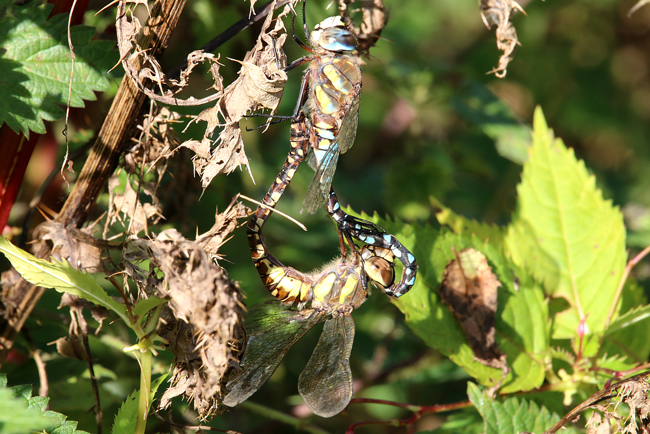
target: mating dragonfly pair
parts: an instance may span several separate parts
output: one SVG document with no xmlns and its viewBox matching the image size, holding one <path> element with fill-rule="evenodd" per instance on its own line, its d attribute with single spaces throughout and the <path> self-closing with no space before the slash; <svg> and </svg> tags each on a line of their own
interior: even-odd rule
<svg viewBox="0 0 650 434">
<path fill-rule="evenodd" d="M 352 396 L 352 377 L 349 362 L 355 329 L 351 313 L 367 299 L 369 282 L 381 287 L 389 296 L 398 297 L 409 291 L 414 284 L 417 267 L 416 259 L 397 239 L 375 224 L 346 214 L 341 208 L 331 185 L 339 154 L 348 150 L 352 146 L 356 133 L 361 76 L 355 57 L 341 52 L 354 50 L 355 39 L 340 17 L 331 17 L 318 24 L 310 36 L 305 23 L 305 34 L 313 47 L 308 47 L 294 34 L 294 39 L 312 54 L 289 65 L 286 70 L 307 62 L 311 63 L 303 78 L 300 100 L 291 122 L 291 149 L 283 167 L 246 228 L 252 258 L 264 285 L 278 301 L 254 306 L 244 324 L 248 337 L 240 369 L 231 375 L 226 387 L 225 405 L 234 406 L 245 400 L 259 389 L 271 376 L 290 347 L 316 324 L 325 321 L 322 334 L 307 365 L 299 377 L 298 390 L 308 406 L 314 413 L 324 417 L 336 415 L 346 407 Z M 324 204 L 331 218 L 337 223 L 343 257 L 315 274 L 306 274 L 284 265 L 267 249 L 262 232 L 263 226 L 306 156 L 316 173 L 305 198 L 305 210 L 314 212 Z M 395 257 L 403 263 L 402 279 L 396 283 L 394 269 Z M 347 254 L 346 240 L 352 254 Z M 353 240 L 364 244 L 359 248 Z"/>
</svg>

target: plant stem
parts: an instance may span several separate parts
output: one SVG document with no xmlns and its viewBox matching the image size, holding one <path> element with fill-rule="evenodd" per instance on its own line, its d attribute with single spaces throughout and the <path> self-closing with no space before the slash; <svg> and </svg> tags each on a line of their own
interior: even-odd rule
<svg viewBox="0 0 650 434">
<path fill-rule="evenodd" d="M 135 434 L 145 434 L 146 421 L 148 414 L 151 383 L 152 353 L 150 349 L 146 347 L 146 343 L 141 341 L 143 350 L 137 356 L 141 368 L 139 400 L 137 417 L 135 430 Z"/>
</svg>

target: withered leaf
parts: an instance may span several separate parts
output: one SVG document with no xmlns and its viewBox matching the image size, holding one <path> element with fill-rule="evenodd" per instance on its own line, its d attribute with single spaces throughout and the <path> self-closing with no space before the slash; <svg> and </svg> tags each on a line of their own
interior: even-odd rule
<svg viewBox="0 0 650 434">
<path fill-rule="evenodd" d="M 510 19 L 514 9 L 526 14 L 521 6 L 514 0 L 480 0 L 480 11 L 482 20 L 488 29 L 496 25 L 497 46 L 499 50 L 503 51 L 497 67 L 489 72 L 494 74 L 499 78 L 505 78 L 508 64 L 514 57 L 515 48 L 520 44 L 517 38 L 516 30 Z"/>
<path fill-rule="evenodd" d="M 118 221 L 122 221 L 122 215 L 129 217 L 128 224 L 128 232 L 132 234 L 137 234 L 143 230 L 147 234 L 149 222 L 156 224 L 161 219 L 161 206 L 155 193 L 156 186 L 150 183 L 141 182 L 138 188 L 138 192 L 132 187 L 129 178 L 124 184 L 124 193 L 117 193 L 116 189 L 120 184 L 120 178 L 116 172 L 109 180 L 109 193 L 110 195 L 109 212 L 107 220 L 107 224 L 111 225 Z M 141 201 L 138 193 L 143 193 L 151 198 L 152 203 L 144 203 Z"/>
<path fill-rule="evenodd" d="M 369 57 L 369 50 L 376 45 L 381 36 L 382 31 L 388 21 L 389 15 L 385 8 L 383 0 L 368 0 L 361 2 L 362 21 L 358 27 L 353 20 L 348 20 L 348 27 L 353 33 L 357 40 L 357 46 L 356 51 L 359 55 Z M 339 8 L 344 16 L 349 17 L 350 10 L 349 5 L 356 2 L 353 0 L 339 0 Z"/>
<path fill-rule="evenodd" d="M 81 337 L 75 334 L 70 334 L 69 338 L 61 337 L 55 341 L 57 350 L 58 353 L 67 358 L 80 360 L 84 361 L 88 361 L 88 356 L 85 350 Z"/>
<path fill-rule="evenodd" d="M 220 411 L 221 394 L 225 372 L 238 355 L 233 353 L 233 342 L 243 341 L 243 330 L 241 323 L 243 304 L 238 285 L 229 279 L 226 272 L 214 262 L 209 254 L 197 243 L 186 239 L 173 228 L 155 236 L 131 240 L 125 243 L 124 258 L 135 262 L 149 259 L 149 276 L 141 276 L 139 285 L 146 283 L 147 287 L 155 289 L 154 295 L 171 300 L 162 313 L 158 334 L 168 340 L 170 350 L 175 354 L 172 388 L 165 392 L 161 400 L 161 409 L 168 405 L 173 397 L 181 394 L 193 402 L 195 408 L 203 419 L 210 418 Z M 143 274 L 143 270 L 131 263 L 130 273 Z M 221 233 L 224 237 L 230 225 L 226 225 Z"/>
<path fill-rule="evenodd" d="M 501 285 L 482 253 L 472 248 L 467 248 L 456 254 L 457 259 L 453 260 L 446 266 L 439 292 L 444 303 L 449 307 L 456 318 L 460 323 L 476 359 L 484 365 L 503 369 L 507 367 L 505 356 L 501 354 L 495 339 L 495 317 L 497 306 L 497 289 Z"/>
<path fill-rule="evenodd" d="M 201 177 L 202 185 L 205 189 L 216 175 L 223 173 L 229 173 L 242 165 L 248 166 L 248 161 L 244 149 L 239 122 L 245 114 L 269 108 L 273 114 L 281 99 L 287 77 L 286 73 L 281 69 L 286 63 L 286 57 L 282 49 L 287 36 L 281 17 L 287 14 L 289 10 L 287 6 L 276 19 L 270 13 L 265 20 L 254 48 L 247 53 L 243 61 L 235 61 L 242 65 L 237 79 L 225 88 L 222 96 L 214 106 L 203 111 L 194 120 L 207 122 L 206 131 L 202 140 L 187 142 L 182 146 L 194 150 L 200 142 L 199 151 L 193 158 L 195 170 Z M 224 127 L 214 143 L 210 138 L 217 127 Z M 217 144 L 215 149 L 210 148 L 213 143 Z"/>
<path fill-rule="evenodd" d="M 217 209 L 215 217 L 215 222 L 212 228 L 204 234 L 197 236 L 197 243 L 209 254 L 213 256 L 218 255 L 219 248 L 225 243 L 232 233 L 237 227 L 238 223 L 238 219 L 248 217 L 252 213 L 250 209 L 237 200 L 239 196 L 235 196 L 227 208 L 223 213 L 219 214 Z"/>
<path fill-rule="evenodd" d="M 53 221 L 46 221 L 38 226 L 35 230 L 34 237 L 41 240 L 50 240 L 52 243 L 52 256 L 59 260 L 64 260 L 70 263 L 74 268 L 88 272 L 96 272 L 104 270 L 101 256 L 102 250 L 98 245 L 93 243 L 92 232 L 92 227 L 87 227 L 83 229 L 67 228 L 60 223 Z"/>
</svg>

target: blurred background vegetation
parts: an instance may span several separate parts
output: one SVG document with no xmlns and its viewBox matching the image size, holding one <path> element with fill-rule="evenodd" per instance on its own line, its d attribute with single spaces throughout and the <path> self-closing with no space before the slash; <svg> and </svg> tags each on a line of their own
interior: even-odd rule
<svg viewBox="0 0 650 434">
<path fill-rule="evenodd" d="M 650 4 L 628 17 L 635 0 L 520 1 L 528 15 L 516 14 L 513 19 L 521 44 L 503 80 L 487 73 L 499 63 L 494 33 L 483 25 L 476 0 L 387 0 L 391 15 L 381 39 L 364 65 L 359 127 L 354 147 L 340 158 L 333 184 L 342 202 L 355 210 L 436 226 L 431 196 L 468 218 L 499 224 L 507 224 L 512 214 L 534 106 L 541 105 L 548 123 L 594 174 L 605 197 L 623 209 L 628 230 L 628 248 L 635 253 L 650 243 Z M 377 291 L 353 316 L 358 329 L 350 362 L 362 396 L 425 405 L 465 401 L 467 376 L 451 362 L 427 347 L 403 324 L 402 316 L 388 299 Z M 216 206 L 222 211 L 239 192 L 260 201 L 280 168 L 288 152 L 289 125 L 284 123 L 243 135 L 255 183 L 245 170 L 217 177 L 202 196 L 198 177 L 194 181 L 195 190 L 169 197 L 164 215 L 189 238 L 211 227 Z M 329 261 L 339 252 L 335 228 L 323 209 L 315 217 L 298 214 L 313 172 L 303 166 L 277 208 L 303 221 L 308 232 L 275 215 L 264 228 L 269 247 L 286 264 L 307 272 Z M 82 422 L 79 428 L 94 432 L 93 416 L 87 412 L 91 394 L 84 362 L 60 358 L 48 343 L 68 333 L 63 313 L 55 309 L 59 296 L 48 291 L 28 324 L 27 330 L 53 325 L 33 343 L 47 353 L 52 408 Z M 249 3 L 220 0 L 190 0 L 161 64 L 168 70 L 183 60 L 187 52 L 200 46 L 249 13 Z M 120 402 L 137 386 L 137 366 L 121 350 L 120 326 L 106 324 L 101 338 L 92 340 L 94 355 L 106 370 L 101 372 L 107 428 Z M 307 408 L 290 406 L 301 402 L 295 384 L 320 334 L 314 330 L 294 346 L 274 376 L 251 400 L 276 410 L 303 415 Z M 243 227 L 224 247 L 222 266 L 240 283 L 250 305 L 269 298 L 251 262 Z M 11 225 L 21 226 L 25 204 L 56 163 L 54 152 L 63 155 L 58 143 L 44 141 L 32 160 L 22 194 L 23 204 L 16 207 Z M 212 426 L 249 433 L 288 432 L 287 426 L 251 412 L 242 406 L 214 419 Z M 342 432 L 347 425 L 367 419 L 384 419 L 409 415 L 391 407 L 354 404 L 347 414 L 329 419 L 314 418 L 312 422 L 331 432 Z M 241 59 L 254 43 L 258 27 L 245 31 L 220 48 L 223 75 L 234 80 L 238 65 L 225 58 Z M 78 148 L 105 114 L 110 94 L 74 113 Z M 21 363 L 20 356 L 5 368 L 12 384 L 39 383 L 34 362 Z M 92 15 L 104 5 L 93 1 L 85 23 L 98 26 L 102 38 L 113 38 L 113 12 Z M 297 98 L 301 72 L 291 70 L 279 114 L 291 114 Z M 337 11 L 325 1 L 309 0 L 306 19 L 310 27 Z M 650 293 L 650 266 L 641 264 L 633 271 L 640 284 Z M 58 210 L 66 191 L 61 182 L 51 189 L 48 205 Z M 174 415 L 177 422 L 195 424 L 193 412 L 183 404 Z M 306 54 L 290 38 L 285 47 L 289 61 Z M 441 422 L 438 415 L 421 419 L 417 430 L 431 430 Z M 401 429 L 374 426 L 357 432 L 405 432 Z M 208 85 L 198 80 L 192 92 L 199 97 Z M 189 160 L 175 176 L 192 176 Z M 169 361 L 158 357 L 158 372 L 165 372 Z M 17 344 L 18 353 L 29 353 L 23 337 Z M 69 395 L 71 381 L 88 387 L 75 387 L 76 396 Z M 201 130 L 191 127 L 180 136 L 187 138 Z M 166 426 L 150 423 L 151 432 L 167 430 Z M 247 120 L 251 128 L 264 122 L 260 118 Z M 77 174 L 84 161 L 80 158 L 73 163 Z M 62 123 L 51 127 L 58 137 Z M 166 182 L 173 188 L 174 179 L 168 173 Z"/>
</svg>

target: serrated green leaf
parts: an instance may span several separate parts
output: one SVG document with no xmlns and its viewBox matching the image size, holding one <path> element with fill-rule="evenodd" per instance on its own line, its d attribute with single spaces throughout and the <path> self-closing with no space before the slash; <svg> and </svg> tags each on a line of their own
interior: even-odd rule
<svg viewBox="0 0 650 434">
<path fill-rule="evenodd" d="M 131 323 L 127 316 L 125 306 L 114 301 L 97 282 L 92 276 L 75 269 L 68 263 L 57 262 L 51 263 L 40 259 L 14 246 L 5 237 L 0 237 L 0 249 L 24 279 L 35 285 L 54 289 L 60 292 L 67 292 L 85 299 L 93 303 L 114 311 L 127 324 Z"/>
<path fill-rule="evenodd" d="M 149 400 L 150 403 L 153 402 L 156 393 L 161 384 L 166 380 L 169 375 L 168 373 L 164 373 L 151 382 L 151 390 Z"/>
<path fill-rule="evenodd" d="M 438 290 L 445 267 L 454 257 L 453 248 L 459 251 L 467 247 L 472 247 L 482 252 L 487 258 L 499 280 L 504 285 L 499 291 L 499 307 L 496 320 L 497 342 L 507 357 L 507 361 L 512 370 L 503 383 L 503 391 L 510 392 L 531 389 L 542 385 L 549 346 L 548 311 L 541 288 L 518 267 L 507 260 L 499 249 L 495 248 L 482 237 L 456 234 L 444 230 L 440 233 L 429 225 L 404 224 L 398 220 L 394 222 L 361 214 L 362 218 L 370 220 L 380 225 L 400 240 L 416 257 L 419 267 L 415 287 L 395 302 L 405 316 L 406 324 L 430 346 L 448 356 L 469 374 L 485 385 L 494 385 L 501 379 L 501 370 L 486 366 L 476 361 L 459 324 L 445 304 L 439 299 Z M 519 281 L 518 289 L 514 287 L 515 278 Z"/>
<path fill-rule="evenodd" d="M 592 333 L 602 331 L 615 296 L 616 289 L 624 269 L 626 260 L 625 243 L 625 231 L 620 210 L 604 199 L 601 193 L 595 186 L 595 178 L 589 175 L 583 162 L 577 160 L 572 150 L 566 148 L 560 139 L 553 140 L 540 109 L 535 112 L 533 145 L 531 149 L 529 161 L 525 163 L 521 183 L 518 187 L 518 207 L 505 239 L 505 245 L 514 262 L 520 266 L 529 270 L 534 277 L 543 283 L 546 294 L 556 297 L 564 297 L 570 304 L 570 308 L 554 316 L 552 338 L 565 339 L 575 337 L 580 319 L 586 316 L 587 324 Z"/>
<path fill-rule="evenodd" d="M 115 418 L 112 430 L 112 434 L 132 434 L 135 430 L 136 420 L 138 412 L 138 403 L 139 391 L 136 390 L 129 395 L 120 408 Z"/>
<path fill-rule="evenodd" d="M 471 220 L 457 214 L 451 209 L 446 207 L 434 197 L 430 197 L 430 201 L 436 212 L 436 218 L 441 225 L 448 226 L 454 233 L 470 235 L 474 235 L 480 238 L 489 240 L 492 244 L 497 245 L 501 244 L 505 233 L 505 229 L 493 224 L 480 223 L 475 220 Z"/>
<path fill-rule="evenodd" d="M 446 233 L 440 235 L 434 246 L 433 264 L 438 274 L 436 280 L 441 281 L 444 270 L 448 263 L 455 258 L 454 250 L 458 252 L 470 246 L 484 254 L 502 286 L 498 293 L 498 307 L 495 319 L 496 339 L 500 349 L 507 357 L 507 362 L 512 371 L 502 383 L 502 392 L 511 392 L 532 389 L 541 385 L 544 379 L 545 362 L 548 357 L 549 342 L 548 325 L 548 309 L 541 290 L 534 280 L 528 277 L 525 272 L 506 260 L 501 251 L 480 238 Z M 484 385 L 491 386 L 500 380 L 502 374 L 498 369 L 487 367 L 476 361 L 460 326 L 448 309 L 443 305 L 443 314 L 447 321 L 452 321 L 456 332 L 448 336 L 443 348 L 437 339 L 431 339 L 431 343 Z M 443 325 L 432 322 L 424 333 L 430 335 Z M 436 303 L 440 304 L 436 286 L 435 291 Z M 519 283 L 515 287 L 515 280 Z"/>
<path fill-rule="evenodd" d="M 22 434 L 33 431 L 40 431 L 52 434 L 89 434 L 84 431 L 76 431 L 77 422 L 71 421 L 66 421 L 66 416 L 53 411 L 45 410 L 50 398 L 38 396 L 32 396 L 32 385 L 22 385 L 6 388 L 6 376 L 0 374 L 0 431 L 4 434 Z"/>
<path fill-rule="evenodd" d="M 5 122 L 15 131 L 28 135 L 29 130 L 39 133 L 45 133 L 44 120 L 49 121 L 61 118 L 64 113 L 61 106 L 67 103 L 72 62 L 67 40 L 67 14 L 59 14 L 47 19 L 52 6 L 30 2 L 23 5 L 11 7 L 0 19 L 0 77 L 0 126 Z M 117 61 L 114 43 L 107 41 L 93 41 L 94 29 L 86 26 L 74 26 L 70 29 L 76 57 L 70 102 L 72 107 L 84 107 L 84 100 L 96 100 L 94 92 L 107 90 L 109 83 L 106 71 Z"/>
<path fill-rule="evenodd" d="M 616 356 L 625 360 L 626 364 L 616 363 L 617 369 L 621 371 L 632 369 L 647 360 L 650 352 L 650 341 L 646 338 L 650 333 L 650 310 L 643 289 L 632 279 L 628 279 L 622 297 L 620 312 L 626 312 L 608 327 L 605 332 L 599 354 L 609 356 Z M 598 366 L 602 366 L 599 362 Z"/>
<path fill-rule="evenodd" d="M 546 430 L 559 420 L 558 416 L 549 412 L 546 408 L 538 406 L 535 402 L 524 400 L 520 401 L 516 398 L 509 398 L 501 402 L 489 397 L 487 393 L 480 390 L 478 386 L 472 383 L 468 383 L 468 393 L 469 399 L 483 417 L 485 434 L 518 434 L 524 431 L 538 433 Z"/>
<path fill-rule="evenodd" d="M 36 407 L 28 408 L 28 402 L 21 396 L 15 396 L 10 388 L 1 387 L 0 390 L 0 416 L 0 426 L 3 434 L 24 434 L 31 431 L 40 431 L 52 427 L 53 421 L 44 416 L 40 410 Z"/>
<path fill-rule="evenodd" d="M 156 297 L 150 297 L 147 299 L 142 298 L 137 301 L 133 309 L 133 313 L 138 319 L 142 315 L 159 306 L 167 302 L 167 300 Z"/>
<path fill-rule="evenodd" d="M 650 319 L 650 305 L 643 306 L 639 306 L 638 308 L 634 308 L 629 311 L 621 316 L 608 327 L 606 331 L 604 336 L 608 336 L 613 334 L 623 329 L 631 326 L 637 323 Z"/>
</svg>

